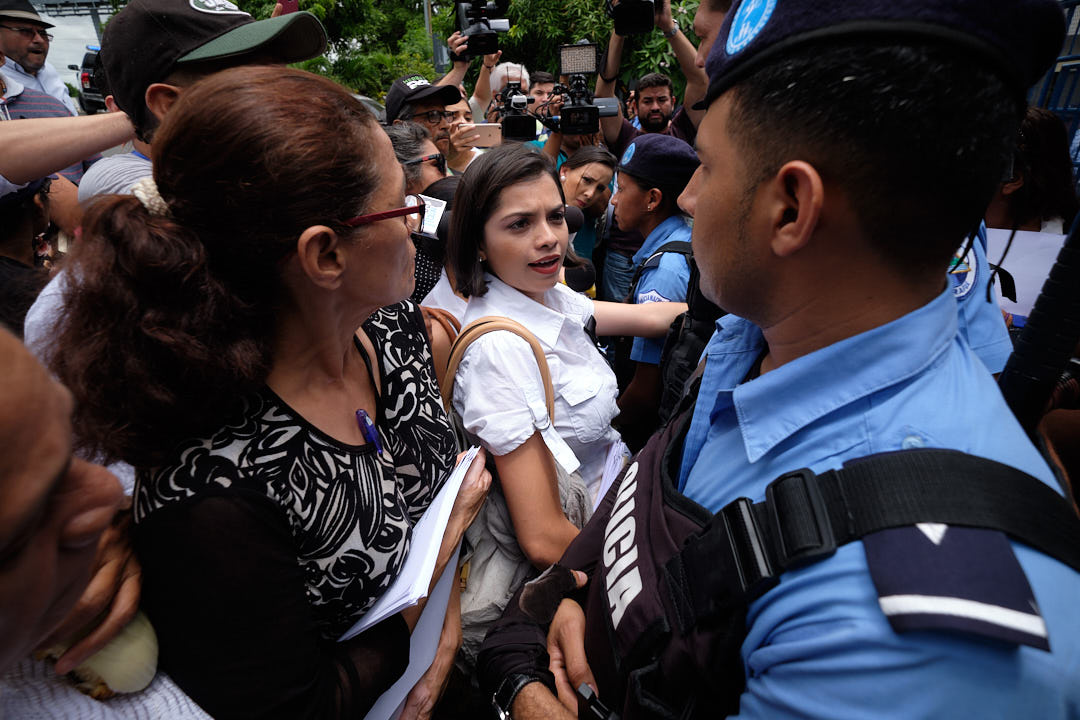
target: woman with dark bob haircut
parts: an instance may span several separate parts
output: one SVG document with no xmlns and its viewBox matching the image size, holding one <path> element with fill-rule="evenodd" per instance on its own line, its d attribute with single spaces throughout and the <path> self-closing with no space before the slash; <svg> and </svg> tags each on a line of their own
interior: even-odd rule
<svg viewBox="0 0 1080 720">
<path fill-rule="evenodd" d="M 397 577 L 410 546 L 412 529 L 454 465 L 454 439 L 440 404 L 421 316 L 407 298 L 413 287 L 413 247 L 408 234 L 420 214 L 403 194 L 403 174 L 387 137 L 368 110 L 339 85 L 314 75 L 281 67 L 244 67 L 216 73 L 184 92 L 160 127 L 153 144 L 153 181 L 140 181 L 133 196 L 109 196 L 88 209 L 82 241 L 73 254 L 52 369 L 75 395 L 74 425 L 82 451 L 136 466 L 134 544 L 143 568 L 143 605 L 159 634 L 161 667 L 214 718 L 356 718 L 398 678 L 408 661 L 409 634 L 422 608 L 409 608 L 346 642 L 337 642 Z M 437 577 L 482 503 L 490 476 L 474 463 L 461 489 L 438 554 Z M 453 646 L 413 691 L 436 698 L 457 645 Z M 453 593 L 443 635 L 460 635 Z"/>
<path fill-rule="evenodd" d="M 557 463 L 565 475 L 579 473 L 591 501 L 595 501 L 608 452 L 620 437 L 610 423 L 617 413 L 615 377 L 585 327 L 594 322 L 597 334 L 663 336 L 674 317 L 687 308 L 679 302 L 642 305 L 596 302 L 558 283 L 558 274 L 569 245 L 562 185 L 548 159 L 523 145 L 504 145 L 477 158 L 464 173 L 457 193 L 448 250 L 458 291 L 469 298 L 463 323 L 487 316 L 507 316 L 533 332 L 544 350 L 555 392 L 555 423 L 549 422 L 540 372 L 528 343 L 505 330 L 485 334 L 468 347 L 455 377 L 453 404 L 467 430 L 492 456 L 520 551 L 537 570 L 556 562 L 579 529 L 565 514 L 559 490 Z M 463 599 L 464 652 L 469 653 L 484 635 L 470 623 L 470 584 Z M 478 571 L 474 561 L 470 577 Z"/>
</svg>

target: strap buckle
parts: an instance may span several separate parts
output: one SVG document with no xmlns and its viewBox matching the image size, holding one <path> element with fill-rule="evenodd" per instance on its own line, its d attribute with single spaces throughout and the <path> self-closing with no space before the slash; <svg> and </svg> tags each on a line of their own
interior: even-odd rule
<svg viewBox="0 0 1080 720">
<path fill-rule="evenodd" d="M 769 556 L 767 543 L 755 519 L 752 502 L 743 496 L 723 507 L 718 515 L 723 518 L 727 539 L 723 546 L 729 549 L 738 576 L 730 579 L 737 581 L 737 596 L 751 600 L 759 596 L 776 584 L 779 574 L 774 568 Z"/>
<path fill-rule="evenodd" d="M 766 487 L 766 520 L 772 543 L 773 556 L 781 572 L 801 566 L 830 556 L 835 553 L 837 547 L 836 540 L 816 474 L 805 468 L 780 476 Z"/>
</svg>

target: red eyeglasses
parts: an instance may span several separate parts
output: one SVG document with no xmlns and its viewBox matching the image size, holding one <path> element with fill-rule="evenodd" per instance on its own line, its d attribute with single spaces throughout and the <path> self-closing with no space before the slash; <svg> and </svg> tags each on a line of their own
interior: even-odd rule
<svg viewBox="0 0 1080 720">
<path fill-rule="evenodd" d="M 354 217 L 344 221 L 343 224 L 350 227 L 354 227 L 396 217 L 407 216 L 417 216 L 415 217 L 407 217 L 406 224 L 410 232 L 418 230 L 422 225 L 426 207 L 421 197 L 417 195 L 406 195 L 405 200 L 405 206 L 397 209 Z"/>
</svg>

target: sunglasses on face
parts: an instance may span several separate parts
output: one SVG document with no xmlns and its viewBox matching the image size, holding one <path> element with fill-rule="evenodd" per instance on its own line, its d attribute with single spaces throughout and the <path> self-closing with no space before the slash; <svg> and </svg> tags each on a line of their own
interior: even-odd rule
<svg viewBox="0 0 1080 720">
<path fill-rule="evenodd" d="M 421 197 L 417 195 L 406 195 L 405 200 L 405 206 L 392 210 L 358 216 L 342 221 L 345 226 L 354 227 L 396 217 L 405 217 L 406 225 L 410 232 L 416 232 L 422 225 L 426 207 Z"/>
<path fill-rule="evenodd" d="M 53 40 L 54 36 L 46 31 L 44 28 L 35 28 L 15 27 L 3 25 L 0 25 L 0 27 L 16 32 L 23 36 L 25 39 L 32 40 L 35 36 L 39 36 L 49 42 Z"/>
<path fill-rule="evenodd" d="M 440 153 L 436 153 L 434 154 L 426 155 L 421 157 L 403 162 L 402 165 L 414 165 L 429 161 L 435 161 L 435 166 L 440 172 L 445 173 L 446 171 L 446 161 L 444 156 Z"/>
</svg>

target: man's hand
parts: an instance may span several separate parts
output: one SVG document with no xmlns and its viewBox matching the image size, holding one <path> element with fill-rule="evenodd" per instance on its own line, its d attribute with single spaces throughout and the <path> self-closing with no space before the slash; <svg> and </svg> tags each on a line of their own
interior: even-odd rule
<svg viewBox="0 0 1080 720">
<path fill-rule="evenodd" d="M 585 620 L 584 611 L 578 603 L 565 598 L 561 603 L 550 626 L 547 642 L 547 648 L 549 656 L 549 669 L 555 677 L 559 700 L 573 713 L 577 713 L 577 699 L 575 689 L 582 683 L 586 683 L 596 690 L 597 685 L 587 661 L 584 648 Z"/>
<path fill-rule="evenodd" d="M 131 621 L 138 609 L 141 592 L 141 568 L 130 544 L 131 500 L 127 497 L 126 504 L 117 514 L 112 523 L 99 540 L 93 577 L 79 600 L 61 624 L 40 647 L 46 648 L 74 637 L 92 628 L 90 632 L 66 651 L 56 662 L 56 674 L 66 674 L 106 645 Z"/>
<path fill-rule="evenodd" d="M 447 44 L 450 52 L 454 59 L 454 63 L 461 63 L 468 64 L 468 59 L 465 55 L 467 48 L 467 37 L 463 35 L 460 31 L 455 31 L 447 40 Z"/>
<path fill-rule="evenodd" d="M 457 123 L 451 126 L 450 133 L 450 143 L 456 149 L 461 151 L 471 147 L 475 147 L 475 143 L 480 139 L 480 134 L 473 128 L 465 127 L 463 123 Z"/>
<path fill-rule="evenodd" d="M 658 0 L 655 6 L 656 7 L 654 21 L 656 28 L 663 32 L 670 32 L 674 26 L 674 22 L 671 10 L 670 0 Z"/>
</svg>

